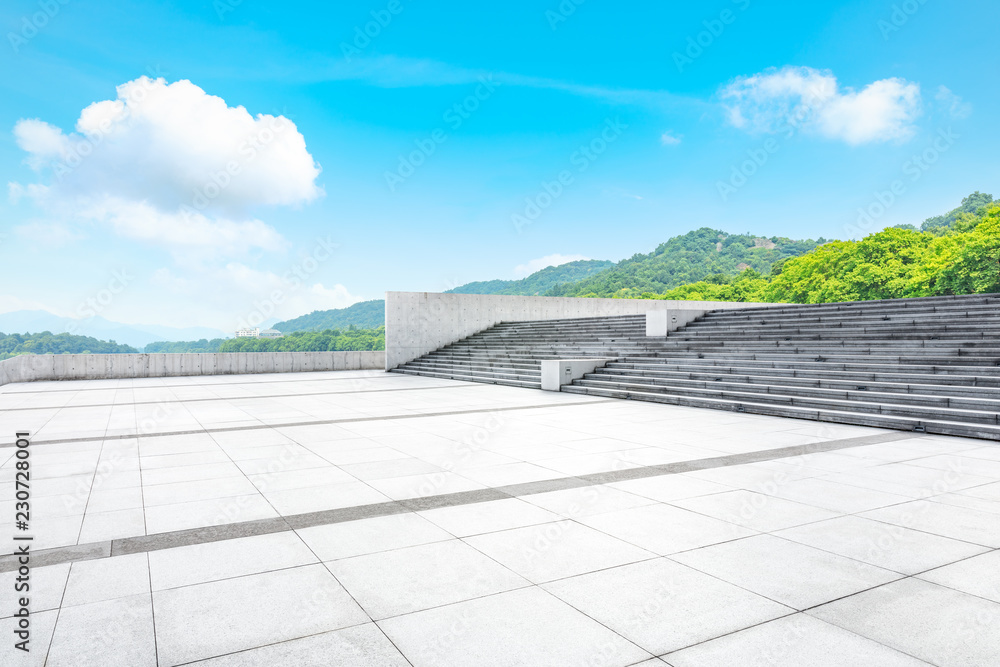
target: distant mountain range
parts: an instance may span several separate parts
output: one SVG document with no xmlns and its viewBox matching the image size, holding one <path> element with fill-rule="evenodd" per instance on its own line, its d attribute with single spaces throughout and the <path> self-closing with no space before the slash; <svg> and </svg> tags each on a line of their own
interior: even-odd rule
<svg viewBox="0 0 1000 667">
<path fill-rule="evenodd" d="M 450 293 L 473 294 L 539 295 L 562 284 L 576 281 L 594 275 L 614 266 L 614 262 L 603 260 L 578 260 L 557 266 L 548 266 L 520 280 L 499 280 L 472 282 L 446 291 Z M 318 311 L 289 320 L 275 323 L 272 327 L 287 334 L 296 331 L 320 331 L 326 329 L 344 328 L 353 325 L 359 328 L 379 327 L 384 324 L 384 300 L 372 300 L 355 304 L 347 308 Z"/>
<path fill-rule="evenodd" d="M 106 341 L 112 341 L 141 349 L 148 343 L 156 341 L 196 340 L 203 338 L 209 339 L 232 336 L 232 332 L 227 333 L 213 328 L 203 327 L 191 327 L 179 328 L 156 325 L 132 325 L 111 321 L 99 316 L 84 320 L 61 317 L 43 310 L 22 310 L 0 314 L 0 333 L 36 333 L 48 331 L 54 334 L 69 332 L 76 335 L 87 336 Z"/>
<path fill-rule="evenodd" d="M 497 280 L 473 282 L 446 291 L 446 293 L 518 295 L 535 296 L 542 295 L 558 285 L 575 282 L 601 272 L 614 266 L 614 262 L 606 260 L 579 260 L 555 266 L 546 267 L 520 280 Z"/>
<path fill-rule="evenodd" d="M 680 286 L 705 281 L 721 284 L 724 276 L 736 276 L 749 269 L 766 276 L 776 264 L 775 273 L 787 259 L 805 254 L 829 241 L 825 239 L 795 240 L 783 237 L 766 237 L 749 234 L 730 234 L 717 229 L 701 228 L 670 239 L 647 254 L 638 254 L 616 263 L 605 260 L 582 260 L 545 268 L 519 280 L 497 280 L 473 282 L 451 289 L 449 293 L 596 297 L 640 297 L 646 294 L 662 294 Z M 154 325 L 127 325 L 97 317 L 83 321 L 59 317 L 44 311 L 17 311 L 0 315 L 0 333 L 67 332 L 140 348 L 151 342 L 228 338 L 232 333 L 205 327 L 176 328 Z M 369 300 L 346 308 L 317 311 L 270 326 L 285 333 L 354 327 L 372 328 L 384 325 L 384 300 Z M 992 195 L 976 192 L 962 200 L 961 206 L 944 215 L 926 219 L 922 227 L 926 232 L 949 228 L 970 215 L 981 213 L 993 200 Z M 898 225 L 903 228 L 917 229 L 911 225 Z"/>
<path fill-rule="evenodd" d="M 649 254 L 637 254 L 618 263 L 605 260 L 581 260 L 548 267 L 519 280 L 498 280 L 474 282 L 451 289 L 448 293 L 566 296 L 635 297 L 645 293 L 661 293 L 674 287 L 720 274 L 734 275 L 748 268 L 766 274 L 776 262 L 805 254 L 826 240 L 796 240 L 780 237 L 763 237 L 750 234 L 734 235 L 710 228 L 702 228 L 668 240 Z M 376 300 L 354 305 L 348 308 L 321 311 L 273 325 L 285 334 L 294 331 L 344 327 L 353 324 L 359 328 L 384 325 L 384 301 Z"/>
</svg>

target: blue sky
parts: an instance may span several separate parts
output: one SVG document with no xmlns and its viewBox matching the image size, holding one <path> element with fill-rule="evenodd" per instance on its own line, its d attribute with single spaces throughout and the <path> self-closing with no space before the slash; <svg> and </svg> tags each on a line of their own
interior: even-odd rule
<svg viewBox="0 0 1000 667">
<path fill-rule="evenodd" d="M 385 290 L 440 291 L 473 280 L 518 277 L 547 263 L 582 257 L 619 260 L 697 227 L 796 237 L 844 238 L 945 212 L 974 190 L 996 193 L 1000 167 L 995 123 L 1000 65 L 989 3 L 930 0 L 830 3 L 759 2 L 752 0 L 689 3 L 580 1 L 432 2 L 265 3 L 258 0 L 155 3 L 9 0 L 0 11 L 4 40 L 0 47 L 0 176 L 8 187 L 0 202 L 0 312 L 37 308 L 73 318 L 96 313 L 119 322 L 212 326 L 226 331 L 263 316 L 283 318 L 381 296 Z M 871 221 L 859 226 L 859 209 L 868 210 Z"/>
</svg>

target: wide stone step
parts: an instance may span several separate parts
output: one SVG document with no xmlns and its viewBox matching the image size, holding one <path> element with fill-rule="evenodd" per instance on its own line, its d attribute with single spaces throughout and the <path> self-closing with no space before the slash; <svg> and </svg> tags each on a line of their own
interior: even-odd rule
<svg viewBox="0 0 1000 667">
<path fill-rule="evenodd" d="M 846 391 L 895 393 L 907 396 L 911 395 L 938 396 L 944 394 L 957 397 L 990 399 L 1000 401 L 1000 382 L 994 387 L 975 385 L 976 377 L 968 378 L 969 384 L 936 384 L 920 382 L 896 382 L 866 378 L 853 380 L 849 379 L 811 378 L 765 374 L 758 375 L 733 373 L 719 374 L 649 370 L 638 370 L 621 368 L 616 364 L 609 364 L 598 373 L 583 376 L 589 379 L 604 379 L 625 382 L 651 382 L 658 384 L 685 386 L 687 382 L 707 385 L 720 384 L 735 387 L 744 387 L 750 385 L 787 387 L 791 391 L 796 391 L 800 388 L 819 388 Z"/>
<path fill-rule="evenodd" d="M 957 385 L 969 386 L 1000 387 L 1000 377 L 988 377 L 972 374 L 917 373 L 905 372 L 895 367 L 877 370 L 868 365 L 858 369 L 849 370 L 820 365 L 816 368 L 760 366 L 711 366 L 679 363 L 673 364 L 656 363 L 640 364 L 621 360 L 607 364 L 608 368 L 626 368 L 652 372 L 694 373 L 719 377 L 724 377 L 729 374 L 757 376 L 766 375 L 782 375 L 788 377 L 816 379 L 832 379 L 863 382 L 875 381 L 932 384 L 947 386 Z"/>
<path fill-rule="evenodd" d="M 400 367 L 390 371 L 393 372 L 428 377 L 447 379 L 488 384 L 493 384 L 527 388 L 540 389 L 541 385 L 540 382 L 536 382 L 513 380 L 501 377 L 496 377 L 472 376 L 455 373 L 436 372 L 411 369 L 404 367 Z"/>
<path fill-rule="evenodd" d="M 665 391 L 669 393 L 676 393 L 690 390 L 775 396 L 858 402 L 894 404 L 935 408 L 942 408 L 996 414 L 1000 413 L 1000 393 L 996 393 L 992 398 L 951 396 L 938 394 L 887 392 L 870 389 L 856 390 L 795 386 L 777 384 L 668 380 L 632 377 L 626 378 L 608 373 L 596 372 L 585 376 L 578 383 L 587 386 L 613 387 L 621 386 L 631 390 Z M 986 421 L 992 423 L 995 417 Z"/>
<path fill-rule="evenodd" d="M 715 399 L 616 389 L 605 389 L 572 385 L 565 385 L 563 391 L 594 396 L 640 400 L 692 407 L 838 423 L 955 436 L 1000 440 L 1000 427 L 983 424 L 932 420 L 882 414 L 863 413 L 841 410 L 827 410 L 786 405 Z"/>
</svg>

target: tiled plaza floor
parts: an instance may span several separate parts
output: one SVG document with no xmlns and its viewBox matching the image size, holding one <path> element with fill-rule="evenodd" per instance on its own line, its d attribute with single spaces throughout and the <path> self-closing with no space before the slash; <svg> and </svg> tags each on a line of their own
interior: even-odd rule
<svg viewBox="0 0 1000 667">
<path fill-rule="evenodd" d="M 359 665 L 694 666 L 996 665 L 1000 656 L 1000 443 L 897 432 L 370 372 L 324 373 L 17 384 L 0 388 L 0 539 L 14 544 L 14 432 L 31 432 L 32 547 L 31 652 L 14 651 L 14 562 L 0 557 L 0 665 L 137 666 Z"/>
</svg>

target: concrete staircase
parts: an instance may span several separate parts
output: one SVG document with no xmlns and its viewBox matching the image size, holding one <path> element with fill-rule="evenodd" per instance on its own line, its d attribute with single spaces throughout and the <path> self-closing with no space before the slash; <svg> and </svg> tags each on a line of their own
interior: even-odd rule
<svg viewBox="0 0 1000 667">
<path fill-rule="evenodd" d="M 602 317 L 502 323 L 393 369 L 399 373 L 541 389 L 540 365 L 543 359 L 591 357 L 618 357 L 624 354 L 642 355 L 646 352 L 645 315 Z"/>
<path fill-rule="evenodd" d="M 869 426 L 1000 440 L 1000 295 L 995 294 L 714 311 L 663 338 L 645 338 L 644 316 L 504 323 L 402 366 L 400 372 L 539 388 L 541 359 L 592 356 L 618 358 L 562 389 L 566 392 Z"/>
</svg>

